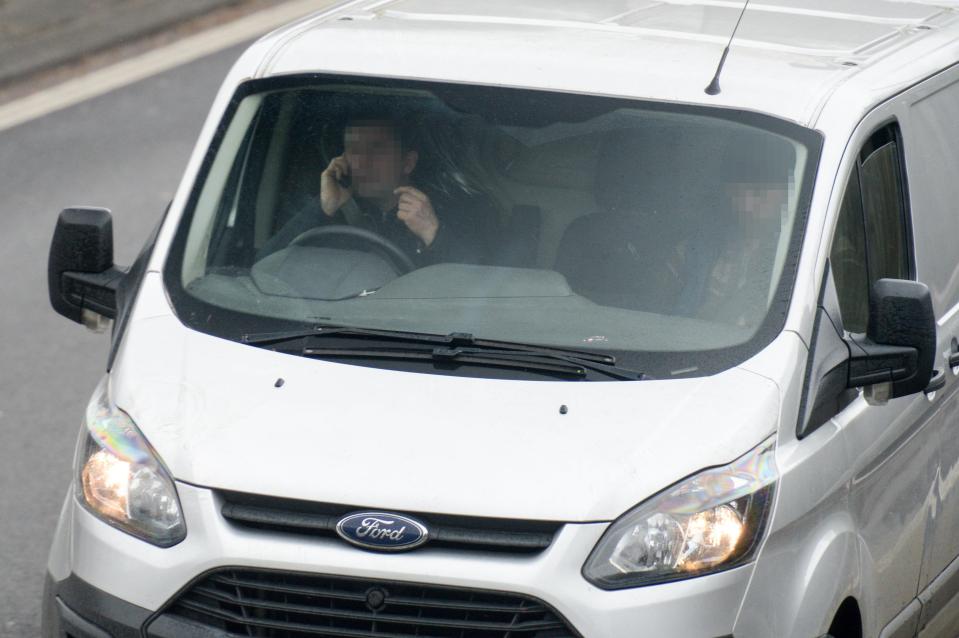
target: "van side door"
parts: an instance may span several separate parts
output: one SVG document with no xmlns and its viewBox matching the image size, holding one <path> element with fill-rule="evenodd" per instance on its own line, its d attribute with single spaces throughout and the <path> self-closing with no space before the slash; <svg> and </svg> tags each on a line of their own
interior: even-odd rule
<svg viewBox="0 0 959 638">
<path fill-rule="evenodd" d="M 932 530 L 930 522 L 939 460 L 937 431 L 930 422 L 935 408 L 924 392 L 891 400 L 884 405 L 869 405 L 863 392 L 833 418 L 842 430 L 852 464 L 848 508 L 863 545 L 861 556 L 865 635 L 875 635 L 907 607 L 918 608 L 915 603 L 926 541 Z M 898 123 L 881 124 L 856 142 L 856 157 L 846 178 L 843 200 L 830 252 L 830 264 L 836 286 L 844 330 L 850 334 L 866 333 L 869 320 L 869 297 L 872 283 L 882 278 L 916 279 L 907 185 L 903 168 L 903 146 Z"/>
<path fill-rule="evenodd" d="M 916 262 L 918 276 L 929 286 L 938 322 L 938 360 L 935 367 L 946 370 L 946 386 L 940 391 L 933 420 L 940 457 L 940 467 L 933 494 L 932 520 L 927 536 L 919 583 L 922 611 L 919 626 L 921 638 L 939 636 L 953 638 L 959 626 L 959 562 L 959 402 L 959 368 L 949 364 L 957 362 L 959 349 L 959 71 L 952 69 L 924 82 L 909 92 L 908 112 L 904 114 L 902 126 L 906 152 L 906 170 L 910 185 L 914 234 L 917 247 Z"/>
</svg>

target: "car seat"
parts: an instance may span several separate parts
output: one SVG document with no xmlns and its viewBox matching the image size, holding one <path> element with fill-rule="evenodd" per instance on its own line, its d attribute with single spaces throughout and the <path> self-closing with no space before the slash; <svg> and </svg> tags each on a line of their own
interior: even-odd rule
<svg viewBox="0 0 959 638">
<path fill-rule="evenodd" d="M 712 182 L 705 179 L 701 159 L 686 142 L 690 133 L 673 126 L 650 125 L 642 129 L 617 130 L 607 134 L 598 160 L 595 181 L 595 199 L 602 210 L 575 219 L 564 232 L 554 269 L 565 276 L 573 291 L 601 305 L 668 314 L 679 304 L 686 281 L 676 262 L 682 242 L 689 243 L 702 229 L 701 220 L 705 191 Z"/>
</svg>

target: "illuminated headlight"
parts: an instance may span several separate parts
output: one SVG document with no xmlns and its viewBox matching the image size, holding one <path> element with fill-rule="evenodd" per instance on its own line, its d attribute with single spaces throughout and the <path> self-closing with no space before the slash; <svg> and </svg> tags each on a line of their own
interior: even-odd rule
<svg viewBox="0 0 959 638">
<path fill-rule="evenodd" d="M 92 513 L 109 524 L 143 540 L 162 547 L 169 547 L 183 540 L 186 530 L 175 486 L 162 462 L 128 415 L 113 405 L 110 399 L 108 379 L 103 378 L 88 406 L 85 421 L 86 428 L 79 445 L 77 463 L 77 499 Z"/>
<path fill-rule="evenodd" d="M 771 438 L 743 457 L 727 466 L 706 470 L 672 487 L 638 506 L 613 523 L 601 539 L 585 564 L 582 574 L 592 583 L 604 589 L 620 589 L 679 580 L 733 568 L 751 561 L 759 548 L 772 504 L 773 487 L 778 476 L 774 459 L 774 446 Z"/>
</svg>

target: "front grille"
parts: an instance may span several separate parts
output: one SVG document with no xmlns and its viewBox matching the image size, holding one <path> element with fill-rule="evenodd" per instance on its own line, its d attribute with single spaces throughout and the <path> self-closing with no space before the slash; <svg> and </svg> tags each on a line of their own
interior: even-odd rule
<svg viewBox="0 0 959 638">
<path fill-rule="evenodd" d="M 562 524 L 554 522 L 455 516 L 429 513 L 397 512 L 411 515 L 424 522 L 429 529 L 430 537 L 427 546 L 471 550 L 492 551 L 527 554 L 540 552 L 549 547 Z M 277 532 L 302 534 L 340 539 L 334 530 L 339 519 L 352 512 L 372 509 L 360 507 L 295 500 L 243 493 L 220 491 L 218 495 L 222 501 L 221 512 L 224 518 L 234 525 Z"/>
<path fill-rule="evenodd" d="M 343 638 L 554 638 L 577 637 L 577 633 L 554 611 L 541 601 L 516 594 L 418 584 L 308 574 L 242 569 L 222 569 L 206 575 L 175 599 L 161 617 L 173 621 L 186 621 L 217 630 L 219 635 L 282 638 L 318 637 Z"/>
</svg>

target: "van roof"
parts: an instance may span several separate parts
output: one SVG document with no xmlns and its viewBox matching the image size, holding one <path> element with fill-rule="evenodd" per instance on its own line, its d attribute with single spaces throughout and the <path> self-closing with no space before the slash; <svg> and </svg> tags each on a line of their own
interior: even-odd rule
<svg viewBox="0 0 959 638">
<path fill-rule="evenodd" d="M 252 75 L 257 77 L 306 72 L 343 73 L 536 88 L 723 106 L 765 112 L 812 127 L 831 94 L 853 80 L 874 102 L 956 61 L 959 49 L 959 0 L 751 0 L 733 44 L 721 78 L 722 92 L 714 97 L 704 93 L 742 8 L 742 0 L 382 0 L 352 0 L 277 31 L 261 42 L 269 48 Z"/>
</svg>

